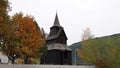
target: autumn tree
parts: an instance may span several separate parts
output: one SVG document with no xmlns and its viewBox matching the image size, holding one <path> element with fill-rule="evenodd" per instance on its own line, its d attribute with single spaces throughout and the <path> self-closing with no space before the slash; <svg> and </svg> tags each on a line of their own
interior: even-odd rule
<svg viewBox="0 0 120 68">
<path fill-rule="evenodd" d="M 0 0 L 0 41 L 3 43 L 1 44 L 2 48 L 3 54 L 7 55 L 10 60 L 12 59 L 10 51 L 12 50 L 14 46 L 13 46 L 16 42 L 16 38 L 12 30 L 12 22 L 9 18 L 8 11 L 10 11 L 10 8 L 8 0 Z M 9 49 L 11 50 L 8 50 Z"/>
<path fill-rule="evenodd" d="M 0 0 L 0 36 L 1 34 L 3 39 L 3 35 L 4 33 L 5 34 L 7 27 L 9 19 L 8 13 L 9 9 L 10 9 L 8 0 Z M 4 36 L 5 36 L 6 35 L 4 35 Z"/>
<path fill-rule="evenodd" d="M 83 30 L 82 37 L 82 43 L 83 41 L 87 42 L 89 40 L 95 37 L 93 36 L 95 35 L 92 35 L 90 28 L 87 27 L 87 28 Z M 77 55 L 82 58 L 82 59 L 87 60 L 87 58 L 84 54 L 82 48 L 81 49 L 77 49 Z M 80 41 L 80 43 L 81 43 L 81 42 Z M 88 43 L 86 43 L 86 44 L 87 44 Z"/>
<path fill-rule="evenodd" d="M 5 41 L 5 46 L 3 46 L 3 50 L 4 54 L 8 56 L 9 60 L 13 61 L 12 62 L 12 63 L 16 63 L 14 62 L 15 58 L 15 57 L 20 56 L 21 52 L 20 49 L 21 47 L 19 38 L 13 33 L 12 28 L 10 28 L 11 32 L 10 30 L 9 35 L 7 35 L 7 39 L 5 39 L 4 43 Z M 11 26 L 12 26 L 12 25 L 11 24 Z"/>
<path fill-rule="evenodd" d="M 9 3 L 8 0 L 0 0 L 0 20 L 3 21 L 3 19 L 7 18 L 8 16 L 8 12 L 10 9 Z"/>
<path fill-rule="evenodd" d="M 37 57 L 38 55 L 38 51 L 40 51 L 39 48 L 44 46 L 42 46 L 42 45 L 44 41 L 44 37 L 42 35 L 41 37 L 41 32 L 37 24 L 31 16 L 25 16 L 24 18 L 22 14 L 18 14 L 17 16 L 17 14 L 13 16 L 12 20 L 10 20 L 8 13 L 9 10 L 10 12 L 10 8 L 8 0 L 0 0 L 0 43 L 3 53 L 8 56 L 9 60 L 12 60 L 12 63 L 14 63 L 15 58 L 21 56 L 22 54 L 25 58 L 27 60 L 26 58 L 29 57 Z"/>
<path fill-rule="evenodd" d="M 83 30 L 82 36 L 82 40 L 88 40 L 93 38 L 94 37 L 91 32 L 90 28 L 87 27 L 87 28 Z"/>
<path fill-rule="evenodd" d="M 28 62 L 29 60 L 30 59 L 35 57 L 39 57 L 40 55 L 39 56 L 40 52 L 40 48 L 43 47 L 44 42 L 45 44 L 44 38 L 39 27 L 37 23 L 32 16 L 28 15 L 24 16 L 23 15 L 22 13 L 19 13 L 15 14 L 12 18 L 12 19 L 14 22 L 14 30 L 15 34 L 19 37 L 21 44 L 21 50 L 22 54 L 20 54 L 24 56 L 25 63 L 30 63 Z"/>
<path fill-rule="evenodd" d="M 5 37 L 5 32 L 7 28 L 7 20 L 9 19 L 8 16 L 7 12 L 8 13 L 9 4 L 7 0 L 0 0 L 0 36 L 3 41 L 4 36 L 3 38 L 4 35 Z"/>
</svg>

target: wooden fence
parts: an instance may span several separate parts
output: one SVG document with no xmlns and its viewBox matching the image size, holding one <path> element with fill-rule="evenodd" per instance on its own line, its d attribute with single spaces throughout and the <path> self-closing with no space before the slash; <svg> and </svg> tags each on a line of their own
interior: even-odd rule
<svg viewBox="0 0 120 68">
<path fill-rule="evenodd" d="M 9 64 L 0 64 L 0 68 L 95 68 L 95 66 L 82 66 L 68 65 L 23 65 Z"/>
</svg>

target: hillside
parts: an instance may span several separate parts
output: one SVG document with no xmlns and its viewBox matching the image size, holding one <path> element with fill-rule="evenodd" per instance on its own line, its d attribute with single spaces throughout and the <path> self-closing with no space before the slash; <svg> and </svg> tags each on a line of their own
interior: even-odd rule
<svg viewBox="0 0 120 68">
<path fill-rule="evenodd" d="M 102 37 L 98 37 L 87 41 L 82 42 L 78 42 L 71 45 L 70 47 L 73 51 L 73 55 L 72 53 L 73 58 L 71 59 L 73 59 L 73 63 L 75 64 L 75 60 L 77 64 L 81 64 L 84 62 L 82 61 L 84 60 L 80 59 L 85 57 L 81 56 L 81 58 L 79 57 L 78 56 L 76 53 L 76 49 L 78 48 L 83 50 L 83 53 L 85 53 L 87 58 L 88 59 L 90 60 L 85 60 L 85 61 L 90 63 L 94 63 L 93 57 L 95 57 L 99 59 L 106 58 L 108 58 L 106 59 L 111 61 L 109 62 L 116 63 L 120 63 L 120 54 L 118 52 L 120 51 L 119 47 L 120 49 L 120 34 L 116 34 L 107 36 Z M 84 45 L 86 46 L 83 46 Z M 94 56 L 95 55 L 97 56 Z M 119 59 L 116 59 L 117 58 Z"/>
<path fill-rule="evenodd" d="M 84 63 L 82 59 L 77 55 L 77 48 L 81 49 L 81 45 L 80 42 L 77 42 L 69 46 L 72 50 L 72 63 L 75 64 L 83 64 Z"/>
</svg>

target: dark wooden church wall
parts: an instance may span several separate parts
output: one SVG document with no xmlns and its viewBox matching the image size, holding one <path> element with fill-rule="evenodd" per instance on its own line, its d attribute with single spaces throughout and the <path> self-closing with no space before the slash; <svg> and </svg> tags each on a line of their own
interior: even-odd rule
<svg viewBox="0 0 120 68">
<path fill-rule="evenodd" d="M 68 56 L 67 63 L 70 65 L 72 65 L 72 58 L 71 51 L 68 52 Z"/>
<path fill-rule="evenodd" d="M 61 52 L 57 50 L 50 50 L 52 51 L 48 51 L 46 55 L 42 57 L 43 62 L 42 60 L 41 64 L 52 64 L 61 65 L 61 59 L 58 58 L 61 58 L 60 54 L 61 56 Z"/>
<path fill-rule="evenodd" d="M 71 52 L 69 51 L 62 51 L 61 54 L 61 64 L 64 65 L 72 65 L 71 60 L 72 56 L 71 58 Z"/>
<path fill-rule="evenodd" d="M 48 51 L 47 54 L 42 57 L 41 65 L 42 64 L 48 64 L 61 65 L 71 65 L 72 61 L 71 63 L 71 52 L 69 51 L 70 52 L 65 51 L 55 50 L 50 50 L 52 51 Z M 62 59 L 59 59 L 60 58 Z"/>
</svg>

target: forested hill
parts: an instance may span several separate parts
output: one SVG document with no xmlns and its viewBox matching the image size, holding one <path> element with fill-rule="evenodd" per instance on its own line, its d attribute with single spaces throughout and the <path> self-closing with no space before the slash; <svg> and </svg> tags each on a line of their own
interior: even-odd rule
<svg viewBox="0 0 120 68">
<path fill-rule="evenodd" d="M 120 33 L 116 34 L 110 35 L 109 36 L 97 37 L 101 39 L 108 38 L 117 38 L 115 37 L 119 38 L 120 37 Z"/>
<path fill-rule="evenodd" d="M 81 45 L 80 42 L 77 42 L 69 46 L 72 50 L 72 63 L 74 64 L 78 64 L 76 65 L 80 64 L 83 64 L 84 63 L 82 59 L 77 55 L 77 48 L 80 49 L 81 49 Z"/>
<path fill-rule="evenodd" d="M 79 65 L 79 63 L 82 64 L 79 62 L 84 62 L 80 60 L 82 59 L 81 58 L 83 59 L 86 58 L 86 60 L 83 60 L 90 63 L 96 63 L 94 60 L 98 60 L 99 63 L 99 59 L 106 58 L 107 62 L 112 62 L 114 65 L 120 66 L 120 65 L 116 65 L 118 64 L 117 63 L 119 64 L 120 63 L 120 53 L 119 55 L 120 49 L 120 33 L 118 34 L 117 34 L 101 37 L 97 37 L 93 39 L 86 41 L 82 42 L 84 41 L 80 42 L 78 42 L 71 45 L 70 48 L 73 49 L 73 59 L 74 63 L 76 60 Z M 82 52 L 86 54 L 86 57 L 85 57 L 82 55 L 80 59 L 79 56 L 80 58 L 80 53 L 78 56 L 78 52 L 76 53 L 75 51 L 78 49 L 76 48 L 81 49 L 82 47 Z M 95 57 L 95 58 L 93 61 L 93 57 Z M 77 58 L 75 58 L 76 56 L 77 55 Z M 74 54 L 75 52 L 76 54 Z M 114 64 L 115 62 L 116 64 Z"/>
<path fill-rule="evenodd" d="M 119 34 L 115 34 L 107 36 L 101 37 L 94 38 L 97 40 L 98 39 L 102 39 L 113 38 L 114 39 L 115 38 L 120 38 L 120 32 Z M 74 43 L 68 47 L 72 48 L 72 50 L 75 50 L 77 48 L 82 48 L 81 43 L 82 42 L 78 42 Z M 113 40 L 113 41 L 114 41 L 115 40 Z"/>
</svg>

